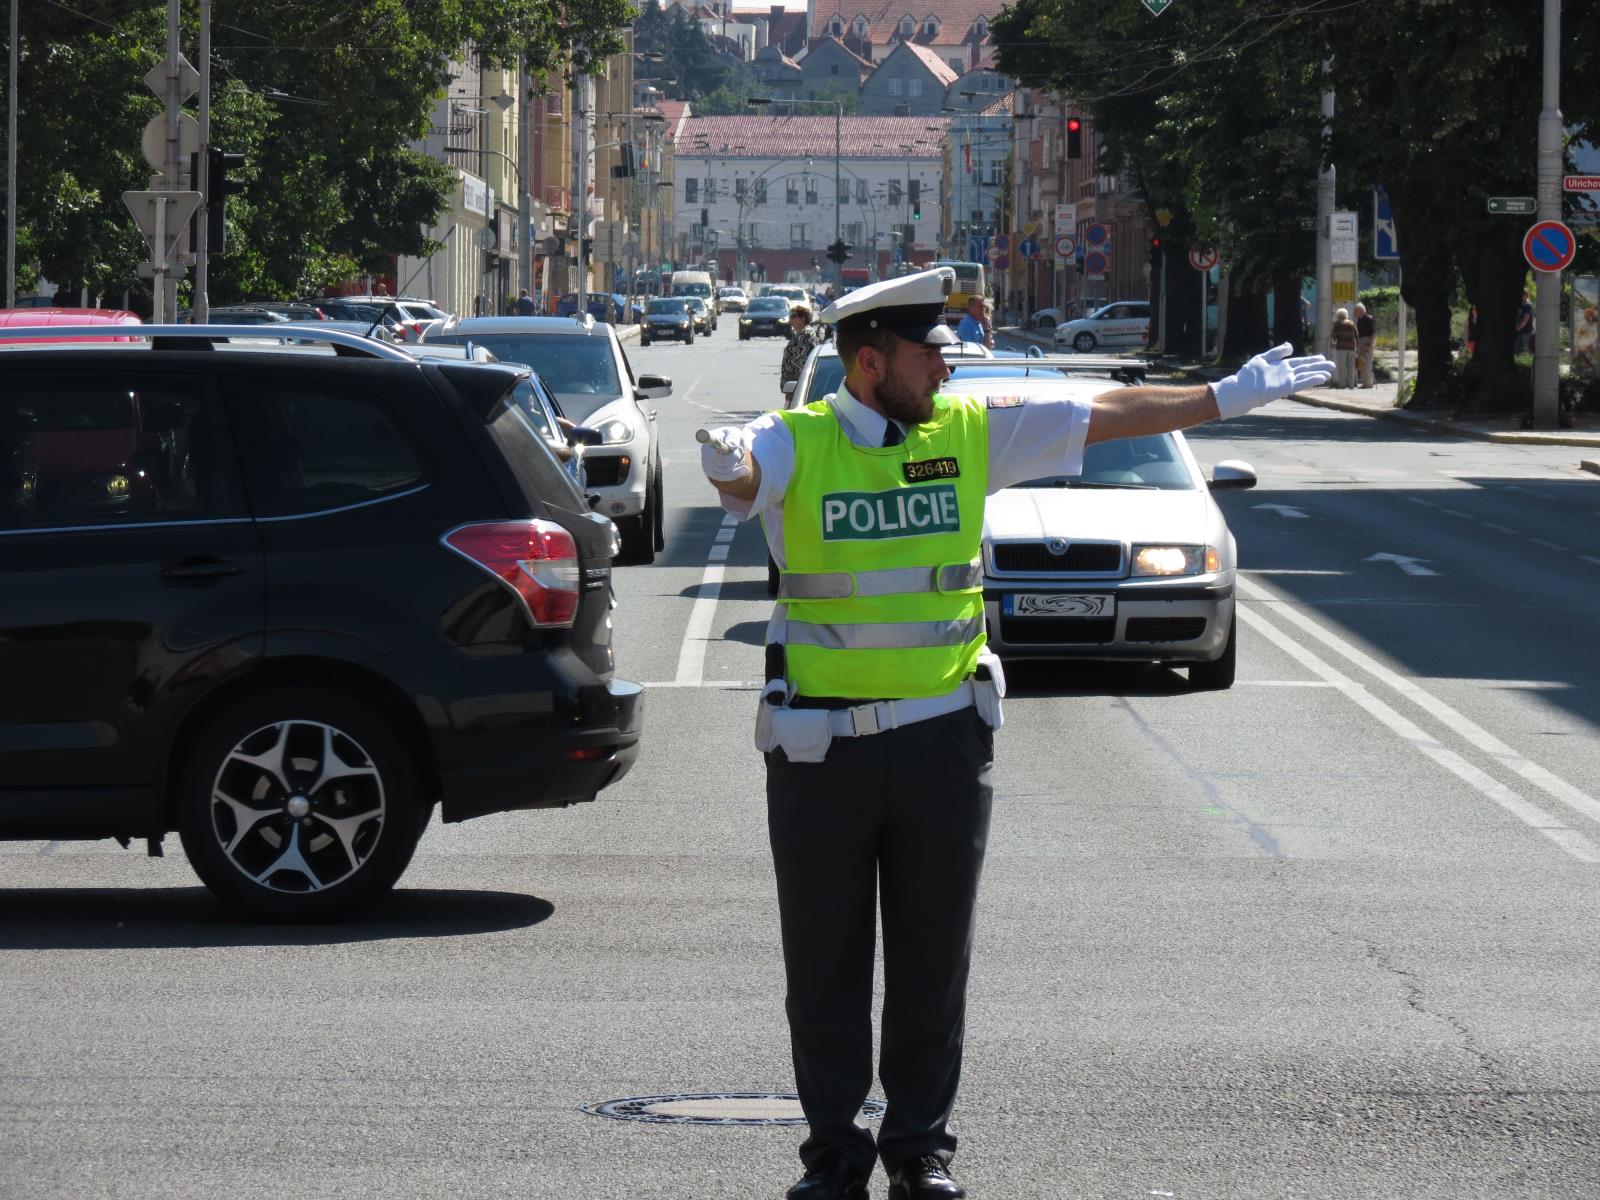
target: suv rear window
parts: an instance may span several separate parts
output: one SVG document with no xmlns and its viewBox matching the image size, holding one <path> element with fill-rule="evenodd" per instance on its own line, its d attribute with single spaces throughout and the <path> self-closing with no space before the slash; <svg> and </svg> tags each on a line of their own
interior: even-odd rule
<svg viewBox="0 0 1600 1200">
<path fill-rule="evenodd" d="M 205 516 L 211 457 L 201 385 L 181 380 L 132 380 L 122 375 L 105 379 L 11 379 L 0 402 L 0 529 Z"/>
<path fill-rule="evenodd" d="M 418 487 L 428 478 L 420 453 L 379 403 L 360 392 L 325 385 L 266 382 L 247 408 L 244 443 L 254 506 L 258 516 L 287 516 L 321 512 L 379 500 Z"/>
</svg>

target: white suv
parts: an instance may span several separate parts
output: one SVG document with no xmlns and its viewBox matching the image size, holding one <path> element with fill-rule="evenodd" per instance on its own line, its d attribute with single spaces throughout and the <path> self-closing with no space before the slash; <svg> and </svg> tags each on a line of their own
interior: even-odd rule
<svg viewBox="0 0 1600 1200">
<path fill-rule="evenodd" d="M 612 325 L 581 317 L 483 317 L 451 320 L 427 336 L 427 343 L 484 345 L 500 361 L 526 364 L 539 375 L 568 419 L 599 432 L 601 441 L 589 448 L 584 458 L 588 490 L 594 510 L 614 520 L 623 534 L 622 561 L 648 564 L 664 546 L 662 464 L 655 408 L 648 402 L 671 395 L 671 378 L 650 374 L 635 376 Z"/>
</svg>

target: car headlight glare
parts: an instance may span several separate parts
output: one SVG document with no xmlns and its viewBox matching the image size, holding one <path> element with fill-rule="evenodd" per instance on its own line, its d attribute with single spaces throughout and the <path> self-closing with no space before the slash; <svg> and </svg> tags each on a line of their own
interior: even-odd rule
<svg viewBox="0 0 1600 1200">
<path fill-rule="evenodd" d="M 633 438 L 634 432 L 631 426 L 623 420 L 614 418 L 606 421 L 598 427 L 602 437 L 602 444 L 612 445 L 629 443 Z"/>
<path fill-rule="evenodd" d="M 1131 574 L 1135 577 L 1162 577 L 1196 574 L 1220 569 L 1220 559 L 1215 549 L 1208 546 L 1141 546 L 1134 549 Z"/>
</svg>

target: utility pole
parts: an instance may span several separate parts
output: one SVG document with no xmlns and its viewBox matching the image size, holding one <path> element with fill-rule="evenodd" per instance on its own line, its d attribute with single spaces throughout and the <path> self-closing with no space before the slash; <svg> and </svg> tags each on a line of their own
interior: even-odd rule
<svg viewBox="0 0 1600 1200">
<path fill-rule="evenodd" d="M 1316 285 L 1317 296 L 1316 325 L 1314 341 L 1315 353 L 1326 355 L 1330 353 L 1332 314 L 1332 222 L 1336 199 L 1336 170 L 1330 159 L 1325 158 L 1318 177 L 1317 198 Z M 1324 154 L 1327 155 L 1326 142 L 1331 135 L 1334 110 L 1334 91 L 1327 85 L 1320 98 L 1323 120 Z M 1325 81 L 1331 73 L 1332 59 L 1326 56 L 1321 64 Z"/>
<path fill-rule="evenodd" d="M 17 84 L 18 62 L 18 0 L 11 0 L 9 15 L 9 64 L 8 87 L 6 231 L 6 271 L 5 302 L 7 309 L 15 307 L 16 251 L 16 213 L 17 209 L 16 162 L 18 88 Z"/>
<path fill-rule="evenodd" d="M 533 256 L 533 231 L 531 227 L 532 207 L 529 182 L 531 175 L 529 93 L 524 56 L 519 54 L 517 62 L 516 85 L 518 93 L 518 121 L 520 170 L 518 174 L 519 188 L 519 205 L 518 209 L 520 262 L 519 263 L 520 287 L 532 295 L 534 290 L 532 266 Z"/>
<path fill-rule="evenodd" d="M 1560 0 L 1545 0 L 1543 36 L 1543 103 L 1538 122 L 1537 179 L 1538 218 L 1542 221 L 1559 221 L 1562 214 L 1562 172 L 1563 166 L 1562 117 L 1559 107 L 1560 55 Z M 1553 432 L 1559 425 L 1559 332 L 1562 272 L 1537 272 L 1536 319 L 1533 382 L 1533 429 Z"/>
<path fill-rule="evenodd" d="M 199 105 L 200 151 L 194 161 L 198 164 L 197 176 L 203 172 L 209 178 L 206 168 L 209 161 L 210 139 L 210 95 L 211 17 L 212 0 L 199 0 L 200 8 L 199 53 Z M 208 273 L 209 237 L 209 205 L 212 197 L 206 195 L 205 200 L 192 219 L 196 222 L 195 235 L 195 259 L 193 323 L 209 323 Z M 197 177 L 190 180 L 190 190 L 209 191 L 209 185 Z"/>
<path fill-rule="evenodd" d="M 180 147 L 181 143 L 180 26 L 181 0 L 168 0 L 168 29 L 166 67 L 166 132 L 164 162 L 164 189 L 170 193 L 181 189 Z M 181 272 L 181 264 L 162 261 L 168 232 L 164 218 L 166 206 L 162 204 L 157 237 L 157 250 L 154 256 L 154 318 L 156 322 L 176 322 L 176 284 Z"/>
<path fill-rule="evenodd" d="M 574 82 L 576 95 L 574 128 L 574 192 L 572 208 L 576 225 L 575 235 L 578 277 L 575 289 L 577 299 L 575 314 L 587 313 L 588 275 L 583 246 L 588 224 L 588 210 L 587 205 L 589 138 L 588 122 L 590 101 L 589 96 L 590 77 L 586 74 L 579 74 Z"/>
</svg>

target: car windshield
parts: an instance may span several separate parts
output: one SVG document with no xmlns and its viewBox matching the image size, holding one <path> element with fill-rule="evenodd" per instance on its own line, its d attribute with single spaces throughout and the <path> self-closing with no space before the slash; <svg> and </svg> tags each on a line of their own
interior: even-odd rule
<svg viewBox="0 0 1600 1200">
<path fill-rule="evenodd" d="M 766 298 L 759 298 L 751 302 L 749 309 L 749 313 L 787 313 L 789 305 L 786 300 L 776 297 L 768 297 Z"/>
<path fill-rule="evenodd" d="M 500 361 L 525 364 L 538 372 L 548 389 L 560 397 L 565 415 L 581 423 L 599 407 L 618 398 L 622 393 L 613 352 L 608 337 L 557 334 L 529 336 L 515 333 L 457 333 L 431 339 L 434 343 L 459 344 L 469 341 L 487 347 Z"/>
<path fill-rule="evenodd" d="M 659 298 L 649 301 L 648 312 L 652 314 L 680 314 L 686 311 L 687 306 L 685 301 L 681 298 Z"/>
<path fill-rule="evenodd" d="M 842 358 L 832 354 L 824 356 L 819 354 L 812 363 L 812 373 L 804 402 L 809 403 L 838 390 L 846 374 Z"/>
<path fill-rule="evenodd" d="M 1029 480 L 1015 486 L 1027 488 L 1099 488 L 1165 490 L 1194 490 L 1195 485 L 1171 435 L 1170 434 L 1118 439 L 1093 444 L 1085 448 L 1083 473 L 1073 476 L 1052 476 Z"/>
</svg>

